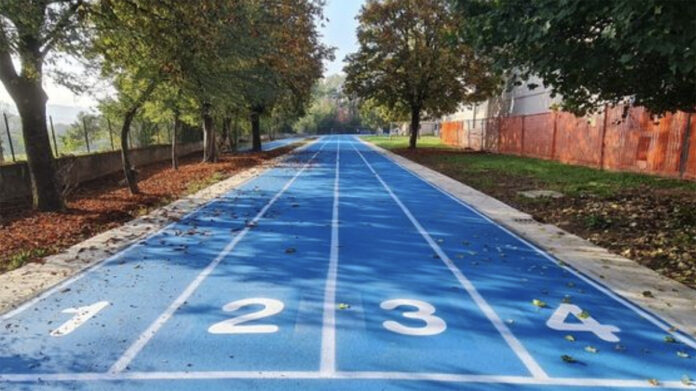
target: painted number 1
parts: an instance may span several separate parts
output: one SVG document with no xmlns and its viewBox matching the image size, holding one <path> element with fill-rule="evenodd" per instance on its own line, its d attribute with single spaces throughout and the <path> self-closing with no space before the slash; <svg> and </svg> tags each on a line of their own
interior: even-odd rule
<svg viewBox="0 0 696 391">
<path fill-rule="evenodd" d="M 54 337 L 59 337 L 67 335 L 71 333 L 87 321 L 93 317 L 99 312 L 110 304 L 108 301 L 101 301 L 88 306 L 73 308 L 69 308 L 62 311 L 62 313 L 69 314 L 74 314 L 73 317 L 54 330 L 50 332 L 50 335 Z"/>
<path fill-rule="evenodd" d="M 403 306 L 416 308 L 416 311 L 411 311 L 403 312 L 402 316 L 409 319 L 414 319 L 422 321 L 424 325 L 417 327 L 406 326 L 392 320 L 384 321 L 383 326 L 388 330 L 396 333 L 413 336 L 430 336 L 440 334 L 446 330 L 446 324 L 444 320 L 439 317 L 434 315 L 435 311 L 435 307 L 428 303 L 423 301 L 411 299 L 393 299 L 382 302 L 380 307 L 385 310 L 392 310 Z"/>
</svg>

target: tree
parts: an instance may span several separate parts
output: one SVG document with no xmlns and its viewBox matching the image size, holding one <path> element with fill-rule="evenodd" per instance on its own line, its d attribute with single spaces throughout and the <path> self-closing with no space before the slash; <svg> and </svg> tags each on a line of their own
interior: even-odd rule
<svg viewBox="0 0 696 391">
<path fill-rule="evenodd" d="M 486 60 L 476 56 L 467 44 L 456 37 L 456 31 L 462 20 L 446 0 L 370 0 L 362 8 L 358 17 L 359 23 L 358 32 L 359 50 L 346 58 L 348 64 L 344 69 L 347 75 L 346 91 L 359 97 L 374 100 L 377 104 L 386 106 L 391 111 L 409 114 L 411 134 L 409 148 L 415 148 L 423 112 L 433 116 L 455 111 L 459 103 L 482 100 L 493 91 L 496 84 L 495 79 L 488 71 Z"/>
<path fill-rule="evenodd" d="M 360 122 L 366 127 L 374 129 L 381 128 L 381 129 L 388 128 L 391 122 L 396 122 L 397 117 L 385 107 L 377 104 L 372 100 L 367 99 L 360 102 L 359 108 Z"/>
<path fill-rule="evenodd" d="M 210 100 L 209 87 L 221 83 L 215 77 L 220 74 L 222 41 L 228 43 L 235 39 L 242 40 L 239 33 L 230 38 L 225 35 L 237 20 L 237 12 L 243 3 L 230 0 L 202 0 L 195 2 L 184 2 L 176 0 L 101 0 L 98 9 L 94 13 L 94 22 L 96 33 L 92 52 L 100 60 L 103 74 L 113 79 L 120 101 L 123 105 L 123 123 L 121 131 L 121 148 L 124 173 L 131 193 L 139 193 L 134 170 L 130 163 L 128 149 L 128 140 L 131 124 L 145 103 L 157 94 L 158 88 L 173 91 L 184 90 L 201 99 L 201 110 L 207 134 L 211 134 L 208 119 Z M 231 57 L 226 51 L 226 60 Z M 205 150 L 210 152 L 209 143 Z"/>
<path fill-rule="evenodd" d="M 696 30 L 696 2 L 689 0 L 616 0 L 610 1 L 588 0 L 503 0 L 499 1 L 471 0 L 458 0 L 460 12 L 470 16 L 471 22 L 461 30 L 476 43 L 477 51 L 493 55 L 498 72 L 509 72 L 518 85 L 533 75 L 539 75 L 545 84 L 551 86 L 552 92 L 563 96 L 563 108 L 578 114 L 583 114 L 603 104 L 631 100 L 657 114 L 675 110 L 694 111 L 696 104 Z"/>
<path fill-rule="evenodd" d="M 47 130 L 46 105 L 48 98 L 42 86 L 45 61 L 50 54 L 59 53 L 77 53 L 79 46 L 75 44 L 83 35 L 82 27 L 78 17 L 85 6 L 83 0 L 3 0 L 0 4 L 0 79 L 17 106 L 22 122 L 22 131 L 32 185 L 33 206 L 42 211 L 55 211 L 63 208 L 63 201 Z M 15 68 L 12 57 L 20 59 L 20 71 Z"/>
<path fill-rule="evenodd" d="M 323 18 L 322 12 L 323 0 L 262 0 L 262 9 L 252 28 L 255 34 L 266 39 L 256 47 L 256 57 L 244 72 L 245 78 L 249 81 L 244 89 L 243 94 L 249 113 L 252 135 L 252 150 L 261 151 L 260 120 L 262 115 L 278 110 L 298 116 L 304 114 L 304 110 L 311 97 L 312 88 L 322 74 L 323 68 L 322 61 L 333 57 L 333 49 L 326 47 L 319 42 L 319 35 L 315 23 Z M 273 106 L 283 106 L 282 109 Z"/>
</svg>

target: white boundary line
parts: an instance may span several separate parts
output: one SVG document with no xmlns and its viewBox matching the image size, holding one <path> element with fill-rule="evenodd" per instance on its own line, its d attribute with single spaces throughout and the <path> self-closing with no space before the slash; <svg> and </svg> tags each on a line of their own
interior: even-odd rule
<svg viewBox="0 0 696 391">
<path fill-rule="evenodd" d="M 83 269 L 73 276 L 57 284 L 38 295 L 26 301 L 12 310 L 0 315 L 0 323 L 1 323 L 23 312 L 32 306 L 41 301 L 76 282 L 88 274 L 96 271 L 105 265 L 129 251 L 143 242 L 171 228 L 171 227 L 195 214 L 205 207 L 215 203 L 220 202 L 220 198 L 229 192 L 242 186 L 259 177 L 259 175 L 253 175 L 238 184 L 233 188 L 218 196 L 202 204 L 197 206 L 192 210 L 176 220 L 169 223 L 153 232 L 151 232 L 143 237 L 136 240 L 132 243 L 122 248 L 115 253 L 94 264 Z M 304 150 L 319 141 L 315 140 L 294 150 L 292 154 L 285 156 L 286 159 L 296 153 Z"/>
<path fill-rule="evenodd" d="M 472 383 L 518 385 L 559 386 L 594 387 L 634 388 L 660 389 L 683 389 L 692 390 L 696 389 L 696 384 L 687 385 L 680 381 L 663 381 L 657 386 L 652 385 L 646 380 L 637 380 L 602 378 L 551 378 L 541 379 L 532 377 L 441 373 L 413 372 L 393 372 L 365 371 L 345 372 L 341 371 L 330 374 L 314 371 L 182 371 L 163 372 L 155 371 L 153 372 L 132 372 L 116 374 L 105 373 L 45 374 L 12 374 L 0 375 L 0 383 L 55 382 L 118 381 L 138 380 L 145 381 L 168 380 L 231 380 L 238 379 L 261 380 L 281 379 L 294 380 L 375 380 L 398 381 L 430 381 L 460 383 Z"/>
<path fill-rule="evenodd" d="M 445 264 L 464 288 L 479 308 L 501 335 L 506 342 L 534 377 L 538 379 L 546 379 L 549 377 L 541 367 L 516 337 L 512 333 L 472 284 L 463 274 L 413 215 L 389 186 L 374 169 L 359 150 L 353 145 L 352 145 L 365 164 L 381 184 L 394 201 L 401 209 L 417 230 L 439 257 Z"/>
<path fill-rule="evenodd" d="M 109 373 L 118 373 L 123 371 L 159 330 L 173 315 L 180 306 L 183 305 L 202 283 L 227 255 L 234 250 L 236 246 L 246 235 L 250 230 L 265 214 L 269 209 L 285 192 L 306 169 L 318 154 L 320 153 L 327 143 L 324 143 L 319 149 L 284 186 L 258 213 L 245 228 L 236 235 L 214 259 L 198 275 L 174 301 L 169 306 L 137 339 L 121 356 L 109 369 Z"/>
<path fill-rule="evenodd" d="M 680 332 L 672 330 L 671 326 L 654 314 L 638 306 L 610 289 L 595 281 L 581 272 L 568 265 L 563 265 L 555 258 L 530 241 L 508 228 L 502 224 L 497 222 L 478 210 L 447 191 L 410 170 L 375 146 L 359 138 L 358 139 L 361 143 L 366 145 L 413 176 L 442 193 L 461 205 L 525 244 L 542 256 L 558 266 L 562 266 L 574 275 L 601 292 L 607 295 L 649 321 L 662 330 L 672 335 L 681 342 L 696 350 L 696 341 Z"/>
<path fill-rule="evenodd" d="M 335 179 L 334 177 L 333 204 L 331 230 L 331 236 L 330 259 L 325 288 L 323 315 L 321 354 L 320 373 L 327 375 L 335 372 L 336 368 L 336 331 L 335 327 L 336 295 L 337 275 L 339 251 L 339 206 L 340 188 L 339 184 L 340 180 L 340 138 L 338 138 L 336 148 Z"/>
</svg>

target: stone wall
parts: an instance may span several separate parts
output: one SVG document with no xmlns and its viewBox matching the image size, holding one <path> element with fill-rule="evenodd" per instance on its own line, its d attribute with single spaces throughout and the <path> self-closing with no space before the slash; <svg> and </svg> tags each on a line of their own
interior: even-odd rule
<svg viewBox="0 0 696 391">
<path fill-rule="evenodd" d="M 122 171 L 120 151 L 110 151 L 86 155 L 61 157 L 56 159 L 57 168 L 67 183 L 74 185 L 103 177 L 117 172 Z M 26 161 L 17 163 L 5 164 L 0 165 L 0 206 L 18 204 L 29 202 L 31 198 L 30 179 L 28 167 Z M 133 165 L 139 167 L 171 159 L 171 148 L 168 144 L 132 149 L 130 156 Z M 183 156 L 202 151 L 202 142 L 181 144 L 178 147 L 178 155 Z"/>
</svg>

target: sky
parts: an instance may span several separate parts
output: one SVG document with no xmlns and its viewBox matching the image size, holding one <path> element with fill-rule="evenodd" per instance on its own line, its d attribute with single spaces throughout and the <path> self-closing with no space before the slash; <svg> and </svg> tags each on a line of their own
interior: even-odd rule
<svg viewBox="0 0 696 391">
<path fill-rule="evenodd" d="M 325 76 L 340 73 L 344 65 L 343 61 L 346 55 L 357 50 L 356 28 L 358 24 L 355 18 L 365 0 L 328 0 L 324 11 L 329 20 L 324 27 L 319 27 L 322 35 L 322 40 L 325 44 L 336 48 L 334 61 L 325 63 Z M 44 81 L 44 87 L 49 98 L 48 103 L 48 113 L 60 117 L 62 111 L 63 116 L 73 116 L 78 110 L 73 109 L 86 109 L 95 107 L 97 103 L 96 98 L 88 94 L 76 95 L 66 88 L 59 85 L 47 77 Z M 7 103 L 14 109 L 13 101 L 0 82 L 0 102 Z M 78 74 L 82 71 L 79 66 L 67 64 L 62 66 Z M 70 106 L 71 110 L 67 110 L 56 106 Z"/>
<path fill-rule="evenodd" d="M 328 0 L 325 10 L 325 15 L 330 20 L 322 30 L 323 38 L 323 43 L 337 48 L 335 53 L 336 57 L 334 61 L 327 64 L 327 68 L 324 75 L 327 76 L 341 72 L 344 65 L 343 61 L 346 55 L 357 50 L 358 46 L 357 42 L 356 31 L 358 23 L 355 18 L 365 0 Z"/>
</svg>

